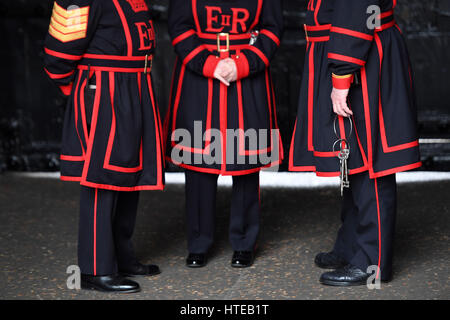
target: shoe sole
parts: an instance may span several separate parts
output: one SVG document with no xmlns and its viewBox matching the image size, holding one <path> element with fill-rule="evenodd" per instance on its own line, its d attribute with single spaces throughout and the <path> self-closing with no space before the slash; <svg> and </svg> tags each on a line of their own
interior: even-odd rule
<svg viewBox="0 0 450 320">
<path fill-rule="evenodd" d="M 126 290 L 105 290 L 101 288 L 91 284 L 83 284 L 82 282 L 81 287 L 84 290 L 97 291 L 105 293 L 109 293 L 126 294 L 137 293 L 141 291 L 141 288 Z"/>
<path fill-rule="evenodd" d="M 347 287 L 358 286 L 367 285 L 367 281 L 351 282 L 334 281 L 328 280 L 320 280 L 320 283 L 324 285 L 330 286 L 341 287 Z"/>
</svg>

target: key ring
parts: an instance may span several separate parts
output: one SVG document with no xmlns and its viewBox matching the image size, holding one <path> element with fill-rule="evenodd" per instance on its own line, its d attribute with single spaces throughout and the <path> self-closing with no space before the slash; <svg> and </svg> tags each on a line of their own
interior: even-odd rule
<svg viewBox="0 0 450 320">
<path fill-rule="evenodd" d="M 339 117 L 337 114 L 335 117 L 333 126 L 334 132 L 337 138 L 340 139 L 340 135 L 338 135 L 338 132 L 336 124 Z M 350 131 L 348 137 L 350 138 L 353 132 L 353 123 L 351 117 L 343 117 L 344 119 L 348 119 L 350 124 Z M 344 128 L 345 130 L 345 125 Z"/>
<path fill-rule="evenodd" d="M 351 148 L 350 144 L 347 139 L 338 139 L 338 141 L 337 139 L 333 145 L 333 153 L 337 154 L 336 146 L 339 142 L 340 144 L 340 151 L 339 151 L 340 153 L 345 145 L 347 150 L 348 149 L 350 153 Z"/>
</svg>

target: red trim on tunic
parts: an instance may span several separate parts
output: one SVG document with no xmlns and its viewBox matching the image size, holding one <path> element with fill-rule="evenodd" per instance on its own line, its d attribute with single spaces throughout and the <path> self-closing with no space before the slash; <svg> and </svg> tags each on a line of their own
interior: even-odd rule
<svg viewBox="0 0 450 320">
<path fill-rule="evenodd" d="M 392 9 L 390 10 L 389 10 L 380 14 L 379 17 L 379 19 L 381 19 L 394 15 L 394 10 Z"/>
<path fill-rule="evenodd" d="M 359 38 L 364 40 L 371 41 L 374 39 L 373 35 L 370 35 L 365 33 L 359 32 L 352 30 L 339 27 L 332 26 L 330 30 L 332 32 L 340 34 L 344 34 L 350 36 Z"/>
<path fill-rule="evenodd" d="M 392 21 L 387 23 L 381 26 L 380 28 L 376 28 L 375 31 L 377 33 L 385 30 L 390 28 L 394 26 L 396 26 L 396 21 L 394 20 Z"/>
<path fill-rule="evenodd" d="M 84 56 L 80 55 L 81 56 L 67 54 L 63 53 L 48 49 L 49 48 L 44 48 L 44 52 L 49 55 L 59 58 L 67 60 L 79 60 Z"/>
<path fill-rule="evenodd" d="M 81 78 L 81 74 L 79 74 L 77 83 L 74 94 L 74 111 L 75 127 L 76 131 L 80 144 L 82 151 L 82 155 L 85 156 L 85 151 L 84 146 L 82 141 L 81 136 L 78 129 L 78 99 L 80 84 Z"/>
<path fill-rule="evenodd" d="M 224 171 L 221 169 L 215 169 L 198 167 L 181 163 L 178 162 L 172 159 L 168 156 L 166 156 L 166 160 L 167 160 L 180 167 L 194 171 L 212 174 L 214 174 L 226 176 L 237 176 L 246 175 L 261 171 L 261 170 L 273 167 L 278 165 L 281 163 L 281 159 L 273 163 L 271 163 L 265 166 L 252 169 L 250 169 L 239 171 Z"/>
<path fill-rule="evenodd" d="M 367 140 L 368 156 L 368 163 L 370 176 L 372 179 L 404 171 L 412 170 L 417 168 L 422 165 L 421 161 L 416 163 L 398 167 L 378 172 L 374 172 L 373 168 L 372 133 L 371 135 L 370 109 L 368 93 L 367 81 L 367 77 L 365 68 L 364 66 L 361 70 L 362 87 L 363 95 L 366 129 Z"/>
<path fill-rule="evenodd" d="M 85 158 L 84 156 L 74 156 L 64 155 L 60 155 L 60 160 L 64 161 L 77 162 L 82 162 L 86 159 Z"/>
<path fill-rule="evenodd" d="M 242 83 L 239 79 L 236 83 L 238 100 L 239 118 L 239 156 L 251 156 L 263 154 L 270 152 L 273 148 L 273 141 L 272 132 L 270 132 L 271 138 L 271 146 L 264 149 L 252 150 L 246 150 L 245 145 L 245 129 L 244 118 L 242 94 Z M 268 87 L 266 82 L 266 91 L 268 92 L 269 98 L 268 104 L 269 108 L 270 125 L 270 129 L 272 129 L 272 114 L 270 96 L 270 91 Z"/>
<path fill-rule="evenodd" d="M 60 180 L 62 181 L 73 182 L 79 182 L 81 181 L 81 177 L 77 177 L 65 176 L 60 176 Z"/>
<path fill-rule="evenodd" d="M 107 184 L 104 184 L 92 182 L 86 180 L 90 164 L 91 157 L 98 119 L 101 88 L 101 75 L 100 71 L 96 71 L 96 80 L 97 90 L 94 105 L 93 115 L 91 129 L 91 133 L 89 137 L 88 148 L 81 178 L 79 177 L 61 177 L 61 180 L 70 181 L 79 181 L 81 185 L 93 188 L 96 188 L 108 190 L 130 192 L 134 191 L 155 190 L 164 190 L 164 184 L 162 184 L 161 155 L 161 151 L 158 146 L 157 153 L 159 153 L 158 170 L 159 177 L 158 178 L 159 183 L 156 185 L 142 185 L 131 187 L 124 187 Z M 157 146 L 159 145 L 159 131 L 156 118 L 155 119 Z"/>
<path fill-rule="evenodd" d="M 94 102 L 93 114 L 92 118 L 90 134 L 88 144 L 87 142 L 86 160 L 84 164 L 82 175 L 81 184 L 86 180 L 87 174 L 89 169 L 92 152 L 94 141 L 96 130 L 98 120 L 98 116 L 100 101 L 101 85 L 102 87 L 101 78 L 101 73 L 98 71 L 96 71 L 96 85 L 97 89 L 96 96 Z"/>
<path fill-rule="evenodd" d="M 196 34 L 196 31 L 192 29 L 190 30 L 189 30 L 176 37 L 172 42 L 172 45 L 175 46 L 179 43 L 192 36 Z"/>
<path fill-rule="evenodd" d="M 129 168 L 110 164 L 111 155 L 113 146 L 115 140 L 116 128 L 116 121 L 114 101 L 115 91 L 115 84 L 114 73 L 110 71 L 109 76 L 110 98 L 112 116 L 110 133 L 108 140 L 107 148 L 104 161 L 103 168 L 108 170 L 120 172 L 125 173 L 135 173 L 143 170 L 143 154 L 142 139 L 140 144 L 139 159 L 139 164 L 137 167 Z"/>
<path fill-rule="evenodd" d="M 143 68 L 131 68 L 111 67 L 104 67 L 96 66 L 92 66 L 91 65 L 90 70 L 95 71 L 109 72 L 122 73 L 136 73 L 143 72 L 146 70 Z M 86 65 L 79 65 L 76 67 L 80 70 L 88 70 L 89 67 Z"/>
<path fill-rule="evenodd" d="M 294 151 L 294 145 L 296 134 L 298 119 L 296 119 L 292 136 L 291 141 L 289 152 L 289 161 L 288 165 L 289 171 L 293 171 L 294 167 L 295 167 L 293 163 Z"/>
<path fill-rule="evenodd" d="M 167 109 L 164 122 L 164 130 L 163 128 L 164 136 L 164 146 L 166 146 L 169 132 L 171 110 L 173 95 L 174 84 L 176 72 L 176 66 L 177 68 L 179 57 L 178 59 L 178 55 L 175 59 L 175 63 L 173 69 L 171 81 L 170 91 L 169 100 L 169 106 Z M 164 151 L 164 155 L 166 154 Z"/>
<path fill-rule="evenodd" d="M 314 88 L 315 74 L 314 57 L 314 53 L 315 43 L 311 43 L 309 51 L 309 67 L 308 71 L 309 75 L 308 86 L 308 151 L 314 151 L 313 138 L 313 119 L 314 97 Z"/>
<path fill-rule="evenodd" d="M 57 79 L 63 79 L 68 77 L 74 74 L 75 71 L 74 70 L 64 74 L 56 74 L 49 72 L 45 67 L 44 70 L 50 78 L 54 80 Z"/>
<path fill-rule="evenodd" d="M 316 6 L 314 14 L 314 19 L 316 23 L 316 25 L 319 25 L 318 19 L 318 15 L 322 0 L 318 0 Z"/>
<path fill-rule="evenodd" d="M 362 66 L 366 65 L 365 64 L 365 61 L 352 57 L 347 56 L 339 54 L 333 53 L 328 53 L 328 58 L 331 59 L 348 62 Z"/>
<path fill-rule="evenodd" d="M 329 41 L 330 37 L 328 36 L 324 36 L 320 37 L 308 37 L 307 41 L 310 42 L 325 42 Z"/>
<path fill-rule="evenodd" d="M 95 183 L 83 180 L 81 180 L 80 184 L 87 187 L 102 189 L 106 190 L 119 191 L 125 192 L 142 191 L 164 190 L 164 185 L 146 185 L 131 187 L 123 187 L 112 185 Z"/>
<path fill-rule="evenodd" d="M 157 156 L 156 154 L 157 160 L 157 187 L 164 187 L 162 174 L 163 174 L 162 164 L 163 160 L 162 161 L 163 156 L 161 153 L 162 149 L 161 145 L 162 141 L 162 136 L 160 132 L 161 126 L 160 118 L 159 116 L 159 112 L 156 106 L 156 102 L 154 97 L 153 88 L 152 82 L 150 74 L 147 74 L 147 82 L 154 114 L 154 123 L 155 129 Z"/>
<path fill-rule="evenodd" d="M 219 98 L 220 96 L 219 112 L 220 126 L 222 145 L 222 150 L 221 154 L 222 156 L 221 171 L 224 172 L 226 171 L 227 147 L 227 130 L 228 126 L 227 122 L 228 118 L 227 107 L 228 109 L 228 87 L 220 81 L 220 87 Z"/>
<path fill-rule="evenodd" d="M 130 61 L 145 61 L 146 57 L 147 56 L 123 56 L 113 55 L 109 55 L 93 54 L 87 53 L 82 56 L 82 58 L 92 59 L 107 60 Z"/>
<path fill-rule="evenodd" d="M 70 96 L 73 86 L 73 83 L 68 84 L 70 85 L 63 85 L 59 86 L 60 89 L 62 93 L 66 96 Z"/>
<path fill-rule="evenodd" d="M 273 33 L 270 30 L 264 29 L 260 31 L 260 34 L 264 35 L 271 39 L 272 41 L 276 43 L 277 46 L 280 46 L 281 42 L 279 38 Z"/>
<path fill-rule="evenodd" d="M 267 68 L 270 64 L 269 60 L 261 50 L 256 47 L 252 46 L 248 46 L 248 48 L 247 49 L 253 52 L 263 61 Z"/>
<path fill-rule="evenodd" d="M 318 177 L 339 177 L 341 173 L 339 172 L 319 172 L 317 171 L 315 172 Z M 358 168 L 349 170 L 349 175 L 350 175 L 358 174 L 366 171 L 369 169 L 365 166 Z"/>
<path fill-rule="evenodd" d="M 272 103 L 270 85 L 269 75 L 269 71 L 267 68 L 265 71 L 265 79 L 267 96 L 268 104 L 269 117 L 270 129 L 273 129 L 272 110 Z"/>
<path fill-rule="evenodd" d="M 85 98 L 85 90 L 87 83 L 87 77 L 83 82 L 80 89 L 80 112 L 81 114 L 83 131 L 86 143 L 87 143 L 88 138 L 88 134 L 86 117 Z M 87 75 L 88 77 L 90 76 L 88 75 Z"/>
<path fill-rule="evenodd" d="M 245 54 L 238 52 L 236 56 L 232 56 L 232 59 L 235 61 L 238 75 L 237 76 L 238 79 L 242 79 L 248 77 L 248 76 L 250 72 L 249 63 L 247 58 Z"/>
<path fill-rule="evenodd" d="M 142 102 L 142 73 L 138 73 L 137 76 L 138 89 L 139 93 L 140 102 Z"/>
<path fill-rule="evenodd" d="M 252 38 L 250 33 L 243 33 L 241 34 L 229 34 L 229 39 L 230 41 L 237 40 L 244 40 Z M 198 37 L 201 39 L 212 40 L 217 40 L 217 34 L 203 33 L 199 34 L 198 33 Z M 215 45 L 214 46 L 217 50 L 217 45 Z M 226 39 L 222 39 L 223 42 Z"/>
<path fill-rule="evenodd" d="M 372 172 L 373 168 L 373 158 L 372 151 L 373 153 L 372 138 L 372 131 L 371 126 L 370 109 L 369 98 L 367 82 L 366 68 L 364 66 L 361 70 L 362 89 L 363 97 L 364 112 L 365 118 L 366 134 L 368 154 L 368 164 Z"/>
<path fill-rule="evenodd" d="M 306 31 L 313 31 L 311 32 L 317 31 L 321 31 L 330 30 L 330 29 L 332 25 L 331 24 L 328 24 L 324 25 L 313 25 L 315 26 L 305 25 L 304 27 Z"/>
<path fill-rule="evenodd" d="M 176 123 L 181 96 L 181 93 L 184 80 L 184 76 L 186 68 L 183 64 L 180 71 L 177 90 L 173 110 L 174 108 L 172 119 L 172 132 L 171 143 L 172 147 L 192 153 L 209 154 L 210 152 L 211 137 L 212 115 L 213 84 L 213 79 L 211 78 L 208 79 L 208 107 L 206 124 L 207 126 L 206 130 L 207 134 L 204 149 L 194 148 L 180 145 L 175 143 L 174 138 L 176 127 Z"/>
<path fill-rule="evenodd" d="M 349 89 L 354 80 L 354 75 L 350 75 L 347 77 L 341 77 L 333 75 L 332 76 L 332 84 L 334 88 L 342 90 L 347 89 Z"/>
<path fill-rule="evenodd" d="M 202 33 L 198 17 L 197 8 L 197 0 L 191 0 L 191 4 L 192 10 L 193 15 L 195 24 L 196 25 L 197 33 L 200 34 Z"/>
<path fill-rule="evenodd" d="M 221 60 L 217 57 L 213 55 L 210 55 L 207 59 L 204 64 L 203 71 L 203 75 L 208 78 L 214 78 L 214 74 L 217 66 L 220 61 Z"/>
<path fill-rule="evenodd" d="M 192 51 L 184 58 L 183 63 L 185 65 L 187 64 L 201 52 L 205 50 L 206 49 L 204 45 L 201 45 Z"/>
<path fill-rule="evenodd" d="M 133 45 L 131 35 L 126 17 L 118 1 L 119 0 L 113 0 L 113 2 L 116 8 L 118 14 L 122 23 L 127 43 L 127 55 L 132 57 L 133 53 Z"/>
<path fill-rule="evenodd" d="M 277 116 L 277 108 L 275 96 L 274 87 L 272 82 L 271 80 L 272 87 L 271 85 L 271 89 L 273 104 L 273 111 L 275 124 L 275 128 L 278 129 L 279 129 L 278 121 Z M 280 159 L 284 159 L 284 151 L 283 144 L 280 132 L 278 135 L 279 137 L 279 155 Z"/>
<path fill-rule="evenodd" d="M 407 165 L 397 167 L 386 170 L 375 172 L 372 170 L 371 174 L 371 178 L 377 178 L 397 173 L 416 169 L 422 166 L 422 162 L 420 161 L 415 163 Z"/>
<path fill-rule="evenodd" d="M 255 26 L 259 23 L 259 21 L 261 14 L 263 4 L 263 0 L 258 0 L 258 4 L 257 11 L 256 13 L 254 22 L 251 25 L 249 29 L 249 32 L 251 32 Z"/>
<path fill-rule="evenodd" d="M 389 153 L 407 149 L 419 146 L 419 141 L 417 140 L 410 142 L 390 147 L 388 144 L 387 138 L 384 118 L 383 113 L 382 103 L 381 90 L 381 85 L 382 63 L 384 54 L 382 44 L 379 36 L 375 33 L 375 40 L 377 47 L 379 55 L 380 65 L 380 73 L 379 80 L 380 78 L 379 89 L 379 111 L 380 129 L 380 133 L 382 141 L 382 145 L 384 153 Z"/>
<path fill-rule="evenodd" d="M 355 133 L 357 140 L 360 152 L 361 152 L 364 165 L 367 167 L 368 167 L 368 161 L 366 156 L 365 151 L 361 143 L 357 128 L 355 119 L 353 114 L 352 118 L 353 120 Z M 350 107 L 351 109 L 351 106 Z"/>
</svg>

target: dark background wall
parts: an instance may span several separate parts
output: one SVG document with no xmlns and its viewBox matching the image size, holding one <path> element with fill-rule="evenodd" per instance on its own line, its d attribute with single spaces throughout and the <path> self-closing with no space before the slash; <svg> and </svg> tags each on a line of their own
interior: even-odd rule
<svg viewBox="0 0 450 320">
<path fill-rule="evenodd" d="M 1 63 L 0 92 L 0 170 L 51 171 L 58 169 L 59 145 L 63 115 L 66 101 L 47 78 L 42 68 L 42 56 L 43 40 L 48 27 L 53 1 L 49 0 L 0 0 L 0 30 L 1 40 L 0 59 Z M 450 88 L 449 84 L 450 64 L 449 54 L 450 48 L 450 0 L 399 0 L 397 19 L 406 36 L 414 68 L 419 106 L 420 133 L 422 138 L 450 138 Z M 273 63 L 273 73 L 278 101 L 279 120 L 285 145 L 288 148 L 296 113 L 297 102 L 305 51 L 305 40 L 302 28 L 307 0 L 284 0 L 286 28 L 282 46 Z M 159 49 L 155 61 L 154 76 L 160 108 L 163 115 L 166 109 L 170 78 L 174 56 L 167 33 L 167 0 L 152 0 L 151 3 L 157 28 Z M 442 170 L 450 170 L 450 144 L 433 144 L 422 144 L 422 155 L 427 169 Z"/>
</svg>

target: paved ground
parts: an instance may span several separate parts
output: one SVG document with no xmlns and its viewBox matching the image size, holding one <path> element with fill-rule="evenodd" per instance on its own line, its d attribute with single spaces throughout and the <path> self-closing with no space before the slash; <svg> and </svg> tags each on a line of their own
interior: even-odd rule
<svg viewBox="0 0 450 320">
<path fill-rule="evenodd" d="M 76 248 L 78 204 L 78 185 L 50 179 L 19 178 L 9 174 L 0 176 L 0 299 L 450 299 L 450 258 L 450 182 L 438 182 L 399 186 L 399 212 L 396 247 L 395 278 L 391 283 L 383 285 L 381 290 L 369 291 L 366 287 L 350 288 L 333 288 L 321 286 L 318 281 L 321 271 L 313 265 L 314 253 L 329 249 L 332 245 L 339 222 L 335 208 L 340 206 L 337 189 L 300 190 L 262 189 L 263 209 L 263 227 L 256 264 L 248 270 L 234 270 L 229 265 L 232 252 L 228 244 L 227 229 L 230 189 L 220 187 L 218 199 L 217 241 L 208 266 L 200 271 L 184 268 L 186 244 L 184 234 L 184 195 L 182 186 L 170 185 L 165 192 L 143 193 L 135 238 L 137 252 L 142 261 L 159 264 L 164 273 L 154 278 L 137 278 L 144 290 L 137 295 L 123 295 L 67 290 L 65 269 L 76 262 Z"/>
</svg>

